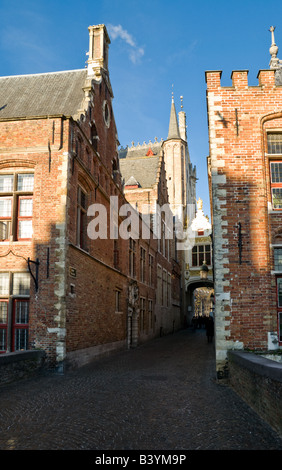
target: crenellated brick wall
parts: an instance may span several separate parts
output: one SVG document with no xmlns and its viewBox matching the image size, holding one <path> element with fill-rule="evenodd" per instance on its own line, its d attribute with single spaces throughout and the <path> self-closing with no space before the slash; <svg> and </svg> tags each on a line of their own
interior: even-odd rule
<svg viewBox="0 0 282 470">
<path fill-rule="evenodd" d="M 268 348 L 268 333 L 277 330 L 276 292 L 275 277 L 271 272 L 273 268 L 273 253 L 271 249 L 271 240 L 275 229 L 281 227 L 281 212 L 271 211 L 271 196 L 269 182 L 269 160 L 266 151 L 266 131 L 271 128 L 281 129 L 282 87 L 275 86 L 275 74 L 273 70 L 261 70 L 258 75 L 258 84 L 252 87 L 248 81 L 248 70 L 232 71 L 230 86 L 221 86 L 221 71 L 206 71 L 210 154 L 208 158 L 214 247 L 215 316 L 216 326 L 216 354 L 218 377 L 224 377 L 227 373 L 227 350 L 232 349 L 249 349 L 263 350 Z"/>
</svg>

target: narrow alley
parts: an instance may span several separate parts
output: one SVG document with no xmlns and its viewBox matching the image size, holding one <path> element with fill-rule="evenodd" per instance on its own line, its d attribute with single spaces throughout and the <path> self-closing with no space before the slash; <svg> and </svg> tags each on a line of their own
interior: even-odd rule
<svg viewBox="0 0 282 470">
<path fill-rule="evenodd" d="M 1 404 L 0 409 L 0 450 L 156 450 L 282 450 L 282 442 L 274 431 L 227 386 L 218 385 L 215 380 L 215 368 L 214 345 L 208 342 L 204 331 L 187 329 L 168 336 L 153 340 L 132 350 L 119 352 L 110 357 L 99 359 L 78 370 L 68 372 L 64 375 L 41 376 L 0 387 Z"/>
</svg>

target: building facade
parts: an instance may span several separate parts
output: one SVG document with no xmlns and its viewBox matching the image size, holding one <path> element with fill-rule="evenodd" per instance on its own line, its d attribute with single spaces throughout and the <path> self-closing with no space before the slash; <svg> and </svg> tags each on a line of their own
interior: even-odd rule
<svg viewBox="0 0 282 470">
<path fill-rule="evenodd" d="M 280 263 L 282 232 L 281 206 L 282 130 L 282 97 L 281 64 L 277 57 L 277 49 L 272 28 L 271 60 L 269 69 L 258 71 L 258 85 L 250 86 L 248 82 L 248 70 L 237 70 L 232 72 L 232 82 L 229 87 L 221 87 L 221 71 L 206 71 L 210 155 L 208 159 L 208 169 L 210 186 L 214 258 L 215 314 L 216 360 L 218 377 L 223 378 L 228 372 L 227 351 L 231 349 L 267 350 L 282 347 L 281 324 L 281 267 Z"/>
<path fill-rule="evenodd" d="M 134 146 L 120 151 L 120 169 L 123 181 L 125 198 L 142 217 L 144 221 L 150 229 L 151 237 L 150 244 L 155 250 L 149 264 L 156 263 L 157 276 L 155 286 L 156 290 L 155 321 L 151 334 L 165 334 L 181 328 L 183 324 L 180 293 L 181 271 L 177 255 L 175 235 L 173 224 L 173 215 L 169 204 L 165 166 L 162 148 L 162 142 L 156 142 L 152 143 Z M 145 238 L 143 233 L 143 244 Z"/>
<path fill-rule="evenodd" d="M 80 70 L 0 78 L 0 336 L 0 353 L 31 349 L 44 349 L 48 364 L 59 369 L 84 363 L 94 357 L 117 349 L 135 346 L 141 341 L 156 335 L 163 323 L 156 323 L 155 313 L 157 276 L 157 243 L 150 230 L 147 238 L 141 240 L 139 224 L 133 226 L 135 233 L 128 234 L 127 227 L 132 225 L 123 209 L 127 204 L 119 168 L 118 139 L 112 104 L 113 97 L 108 68 L 108 52 L 110 41 L 105 25 L 89 26 L 89 54 L 87 67 Z M 165 271 L 173 274 L 169 264 Z"/>
<path fill-rule="evenodd" d="M 190 227 L 195 215 L 196 199 L 196 167 L 192 165 L 189 153 L 187 138 L 186 114 L 183 110 L 182 97 L 181 98 L 181 110 L 177 115 L 173 96 L 172 96 L 167 139 L 156 140 L 135 145 L 133 142 L 131 147 L 121 148 L 119 153 L 120 161 L 120 168 L 124 186 L 124 190 L 127 200 L 142 214 L 150 213 L 152 218 L 151 225 L 154 235 L 157 218 L 156 207 L 170 206 L 168 217 L 173 224 L 166 223 L 163 213 L 161 223 L 157 224 L 161 232 L 158 246 L 159 260 L 163 255 L 171 264 L 171 269 L 176 272 L 180 271 L 180 276 L 172 274 L 174 282 L 172 293 L 172 310 L 168 318 L 169 324 L 174 326 L 187 326 L 188 308 L 187 286 L 185 282 L 186 268 L 194 240 L 194 233 Z M 180 298 L 175 294 L 178 290 L 177 285 L 180 286 Z"/>
</svg>

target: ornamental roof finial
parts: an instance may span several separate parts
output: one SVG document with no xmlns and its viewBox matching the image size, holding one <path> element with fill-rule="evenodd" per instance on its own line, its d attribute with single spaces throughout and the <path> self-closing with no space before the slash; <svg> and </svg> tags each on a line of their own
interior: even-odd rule
<svg viewBox="0 0 282 470">
<path fill-rule="evenodd" d="M 279 60 L 277 57 L 278 52 L 278 48 L 275 42 L 274 34 L 275 28 L 275 26 L 271 26 L 269 30 L 271 32 L 271 36 L 272 40 L 271 46 L 269 50 L 271 57 L 270 64 L 270 68 L 278 68 L 279 66 Z"/>
</svg>

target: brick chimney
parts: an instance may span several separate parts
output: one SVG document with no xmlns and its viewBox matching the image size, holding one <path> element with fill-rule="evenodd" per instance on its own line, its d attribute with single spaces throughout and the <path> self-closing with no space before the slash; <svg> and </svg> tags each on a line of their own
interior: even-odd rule
<svg viewBox="0 0 282 470">
<path fill-rule="evenodd" d="M 98 79 L 101 77 L 102 73 L 108 75 L 108 52 L 110 41 L 105 25 L 102 24 L 100 25 L 89 26 L 89 57 L 87 62 L 88 64 L 88 76 Z"/>
</svg>

